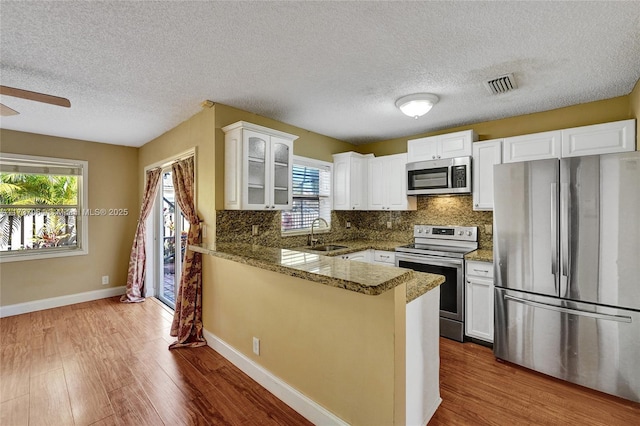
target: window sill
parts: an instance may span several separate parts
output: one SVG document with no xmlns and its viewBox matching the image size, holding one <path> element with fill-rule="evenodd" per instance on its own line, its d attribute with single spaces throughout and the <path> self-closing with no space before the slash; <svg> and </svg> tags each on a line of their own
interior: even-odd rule
<svg viewBox="0 0 640 426">
<path fill-rule="evenodd" d="M 37 253 L 13 254 L 18 251 L 8 254 L 6 252 L 0 253 L 0 263 L 16 262 L 21 261 L 39 260 L 53 258 L 69 257 L 73 256 L 88 255 L 88 249 L 70 249 L 66 250 L 58 250 L 47 253 Z"/>
</svg>

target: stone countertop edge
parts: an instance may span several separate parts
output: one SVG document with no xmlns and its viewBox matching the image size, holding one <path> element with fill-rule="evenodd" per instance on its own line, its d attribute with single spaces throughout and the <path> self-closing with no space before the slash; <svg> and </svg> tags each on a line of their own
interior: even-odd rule
<svg viewBox="0 0 640 426">
<path fill-rule="evenodd" d="M 445 282 L 445 277 L 438 275 L 418 272 L 407 269 L 402 273 L 374 286 L 368 286 L 364 284 L 324 274 L 322 272 L 316 273 L 278 264 L 265 260 L 228 252 L 201 245 L 189 245 L 190 250 L 268 270 L 334 287 L 352 291 L 367 295 L 379 295 L 401 284 L 406 283 L 406 304 Z M 366 265 L 372 267 L 401 269 L 389 266 Z M 260 247 L 266 250 L 282 250 L 276 248 Z M 332 259 L 341 262 L 352 262 L 348 260 Z M 324 257 L 324 254 L 317 256 Z"/>
<path fill-rule="evenodd" d="M 493 263 L 493 250 L 483 249 L 479 249 L 472 252 L 468 253 L 464 256 L 465 260 L 471 261 L 475 261 L 488 262 Z"/>
</svg>

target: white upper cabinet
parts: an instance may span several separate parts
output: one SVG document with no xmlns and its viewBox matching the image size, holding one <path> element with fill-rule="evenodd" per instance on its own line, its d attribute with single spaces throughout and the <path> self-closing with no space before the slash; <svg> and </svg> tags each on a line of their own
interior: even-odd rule
<svg viewBox="0 0 640 426">
<path fill-rule="evenodd" d="M 494 195 L 493 188 L 493 165 L 502 163 L 502 138 L 497 140 L 485 141 L 473 143 L 473 158 L 472 169 L 473 177 L 472 181 L 473 185 L 473 210 L 493 210 Z"/>
<path fill-rule="evenodd" d="M 562 131 L 551 131 L 539 133 L 505 138 L 503 142 L 503 154 L 502 162 L 507 163 L 544 159 L 555 158 L 560 158 L 561 149 Z"/>
<path fill-rule="evenodd" d="M 368 210 L 415 210 L 417 207 L 415 196 L 407 196 L 407 183 L 406 172 L 407 154 L 398 154 L 383 156 L 369 159 L 368 172 Z"/>
<path fill-rule="evenodd" d="M 636 143 L 635 134 L 635 119 L 621 121 L 580 127 L 568 129 L 562 131 L 562 157 L 570 157 L 634 151 Z"/>
<path fill-rule="evenodd" d="M 408 162 L 426 161 L 429 160 L 460 157 L 472 155 L 472 143 L 478 139 L 476 134 L 472 129 L 464 131 L 428 137 L 410 140 L 407 143 Z"/>
<path fill-rule="evenodd" d="M 613 153 L 632 151 L 636 150 L 636 130 L 635 119 L 566 129 L 520 136 L 505 138 L 503 144 L 503 162 L 505 163 L 555 158 L 572 157 Z"/>
<path fill-rule="evenodd" d="M 366 210 L 368 202 L 367 192 L 368 188 L 367 181 L 369 159 L 374 157 L 372 154 L 364 155 L 353 152 L 333 154 L 334 163 L 333 168 L 333 210 Z"/>
<path fill-rule="evenodd" d="M 293 142 L 297 136 L 249 123 L 240 121 L 222 128 L 225 133 L 225 209 L 232 210 L 286 210 L 292 208 L 292 174 Z"/>
</svg>

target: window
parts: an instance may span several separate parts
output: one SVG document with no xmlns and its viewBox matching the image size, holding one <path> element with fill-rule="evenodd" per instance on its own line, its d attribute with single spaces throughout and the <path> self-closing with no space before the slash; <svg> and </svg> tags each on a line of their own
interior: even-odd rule
<svg viewBox="0 0 640 426">
<path fill-rule="evenodd" d="M 87 221 L 85 216 L 95 213 L 83 209 L 87 199 L 87 181 L 88 163 L 84 161 L 17 155 L 2 153 L 0 157 L 0 227 L 2 231 L 0 242 L 0 262 L 88 254 Z M 101 209 L 94 214 L 102 214 Z"/>
<path fill-rule="evenodd" d="M 293 198 L 292 209 L 287 211 L 282 211 L 281 231 L 283 235 L 291 235 L 309 233 L 314 219 L 321 218 L 327 222 L 328 226 L 321 222 L 316 223 L 315 229 L 326 232 L 330 229 L 331 213 L 331 163 L 302 157 L 294 156 L 293 164 L 292 191 Z"/>
</svg>

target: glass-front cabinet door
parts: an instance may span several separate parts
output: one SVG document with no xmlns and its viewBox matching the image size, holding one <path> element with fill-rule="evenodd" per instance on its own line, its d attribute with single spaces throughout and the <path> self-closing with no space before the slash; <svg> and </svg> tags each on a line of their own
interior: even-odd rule
<svg viewBox="0 0 640 426">
<path fill-rule="evenodd" d="M 292 150 L 291 141 L 275 137 L 271 137 L 272 155 L 273 160 L 272 165 L 273 176 L 272 199 L 271 208 L 276 210 L 291 209 L 292 197 L 291 187 L 292 185 Z"/>
<path fill-rule="evenodd" d="M 247 172 L 246 181 L 245 208 L 252 210 L 261 210 L 265 209 L 274 210 L 289 209 L 292 202 L 291 182 L 292 164 L 292 141 L 274 136 L 266 135 L 249 130 L 245 130 L 244 137 L 246 160 L 245 168 Z"/>
<path fill-rule="evenodd" d="M 224 205 L 226 210 L 288 210 L 292 208 L 292 187 L 293 143 L 299 136 L 242 121 L 221 128 L 225 133 L 225 166 L 224 175 L 225 198 Z"/>
<path fill-rule="evenodd" d="M 252 131 L 245 131 L 245 142 L 246 146 L 245 151 L 247 153 L 246 160 L 247 161 L 246 168 L 248 175 L 245 181 L 247 186 L 247 204 L 251 209 L 266 208 L 269 202 L 267 189 L 269 178 L 267 174 L 269 170 L 268 163 L 268 153 L 269 137 Z"/>
</svg>

